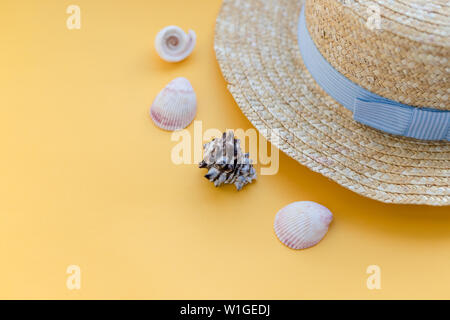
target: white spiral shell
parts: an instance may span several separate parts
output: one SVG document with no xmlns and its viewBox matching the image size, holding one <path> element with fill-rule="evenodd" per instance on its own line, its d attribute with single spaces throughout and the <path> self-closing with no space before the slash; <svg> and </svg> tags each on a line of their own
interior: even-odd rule
<svg viewBox="0 0 450 320">
<path fill-rule="evenodd" d="M 281 209 L 276 215 L 274 223 L 274 229 L 277 236 L 281 242 L 290 248 L 295 249 L 304 249 L 316 245 L 324 237 L 333 218 L 332 213 L 325 207 L 312 201 L 301 201 L 292 203 Z"/>
<path fill-rule="evenodd" d="M 155 124 L 162 129 L 172 131 L 182 129 L 186 127 L 192 122 L 196 115 L 197 109 L 197 102 L 196 95 L 189 81 L 185 78 L 180 77 L 173 80 L 157 95 L 150 109 L 150 115 Z"/>
<path fill-rule="evenodd" d="M 155 41 L 155 47 L 157 52 L 162 59 L 169 62 L 177 62 L 181 61 L 185 59 L 190 55 L 194 48 L 196 43 L 196 35 L 194 31 L 190 29 L 188 33 L 186 33 L 180 28 L 176 26 L 168 26 L 161 30 L 157 35 Z"/>
</svg>

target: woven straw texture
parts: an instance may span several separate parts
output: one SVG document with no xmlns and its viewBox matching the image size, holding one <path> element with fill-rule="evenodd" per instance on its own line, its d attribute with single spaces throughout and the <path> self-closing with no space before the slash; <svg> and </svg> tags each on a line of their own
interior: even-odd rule
<svg viewBox="0 0 450 320">
<path fill-rule="evenodd" d="M 225 0 L 217 19 L 215 38 L 215 47 L 217 59 L 230 91 L 242 111 L 257 129 L 270 141 L 274 133 L 278 139 L 271 141 L 281 150 L 307 167 L 328 177 L 347 188 L 362 195 L 388 203 L 448 205 L 450 201 L 450 142 L 422 141 L 390 135 L 357 123 L 352 118 L 352 114 L 326 94 L 315 82 L 303 65 L 297 41 L 297 23 L 303 1 L 281 0 Z M 406 41 L 421 41 L 422 32 L 413 33 L 402 30 L 396 33 L 390 31 L 392 36 L 401 37 Z M 423 23 L 432 30 L 431 24 L 438 22 L 421 18 Z M 395 21 L 381 14 L 383 20 Z M 440 103 L 441 108 L 448 109 L 448 105 Z M 433 52 L 439 54 L 440 47 Z M 409 2 L 403 1 L 404 7 Z M 337 1 L 326 1 L 331 4 Z M 449 21 L 442 18 L 445 24 Z"/>
<path fill-rule="evenodd" d="M 322 54 L 332 66 L 351 80 L 368 90 L 386 98 L 410 105 L 449 110 L 448 97 L 450 91 L 448 80 L 450 74 L 448 57 L 450 57 L 450 17 L 446 16 L 448 25 L 425 22 L 426 18 L 433 16 L 438 20 L 442 15 L 437 12 L 426 11 L 426 6 L 408 11 L 406 6 L 397 1 L 364 1 L 358 2 L 350 1 L 308 0 L 306 4 L 307 23 L 311 36 Z M 379 7 L 381 29 L 370 30 L 366 25 L 373 6 Z M 422 12 L 422 18 L 410 16 L 416 12 Z M 428 9 L 436 11 L 436 6 Z M 391 6 L 387 7 L 384 2 Z"/>
</svg>

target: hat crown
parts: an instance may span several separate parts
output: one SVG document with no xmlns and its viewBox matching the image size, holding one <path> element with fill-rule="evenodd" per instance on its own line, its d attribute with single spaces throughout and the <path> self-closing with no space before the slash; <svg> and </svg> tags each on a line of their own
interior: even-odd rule
<svg viewBox="0 0 450 320">
<path fill-rule="evenodd" d="M 352 0 L 307 0 L 306 5 L 306 19 L 309 32 L 314 42 L 322 55 L 335 69 L 360 86 L 385 98 L 416 107 L 425 107 L 449 111 L 448 97 L 450 89 L 448 84 L 450 48 L 450 7 L 441 1 L 424 1 L 416 0 L 407 2 L 378 0 L 357 2 Z"/>
</svg>

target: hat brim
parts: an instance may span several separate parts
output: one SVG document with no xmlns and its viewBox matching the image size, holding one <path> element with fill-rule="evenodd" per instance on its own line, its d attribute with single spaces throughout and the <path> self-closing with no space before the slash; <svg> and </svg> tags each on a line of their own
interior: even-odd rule
<svg viewBox="0 0 450 320">
<path fill-rule="evenodd" d="M 423 141 L 390 135 L 355 122 L 351 113 L 325 93 L 316 83 L 304 66 L 298 46 L 297 33 L 298 20 L 303 1 L 280 0 L 274 1 L 246 0 L 225 0 L 218 16 L 215 33 L 215 46 L 216 56 L 231 93 L 240 108 L 253 125 L 270 141 L 274 133 L 278 137 L 273 143 L 288 155 L 312 170 L 318 172 L 355 192 L 370 198 L 389 203 L 448 205 L 450 197 L 450 143 L 442 141 Z"/>
</svg>

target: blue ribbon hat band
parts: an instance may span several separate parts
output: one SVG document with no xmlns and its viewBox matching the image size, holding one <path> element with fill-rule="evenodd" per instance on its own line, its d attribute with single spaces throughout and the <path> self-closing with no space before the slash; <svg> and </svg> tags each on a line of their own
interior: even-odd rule
<svg viewBox="0 0 450 320">
<path fill-rule="evenodd" d="M 351 81 L 333 67 L 322 55 L 316 46 L 310 35 L 306 25 L 304 5 L 299 18 L 298 33 L 298 41 L 304 64 L 319 86 L 329 95 L 346 108 L 353 112 L 353 119 L 358 122 L 391 134 L 425 140 L 445 140 L 450 141 L 450 112 L 436 109 L 412 107 L 380 96 L 365 89 Z"/>
</svg>

